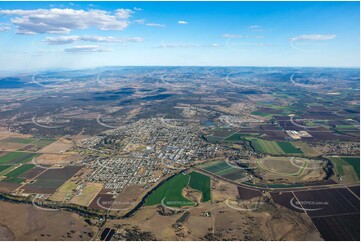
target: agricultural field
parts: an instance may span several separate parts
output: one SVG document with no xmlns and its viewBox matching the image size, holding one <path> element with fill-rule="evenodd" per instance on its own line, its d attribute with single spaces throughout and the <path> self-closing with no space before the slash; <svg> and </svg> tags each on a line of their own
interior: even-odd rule
<svg viewBox="0 0 361 242">
<path fill-rule="evenodd" d="M 299 148 L 294 146 L 291 142 L 283 141 L 269 141 L 256 138 L 249 138 L 248 136 L 247 140 L 249 140 L 255 150 L 256 151 L 260 153 L 265 153 L 274 155 L 287 154 L 303 154 L 302 150 Z"/>
<path fill-rule="evenodd" d="M 357 136 L 359 136 L 360 129 L 357 126 L 349 124 L 350 125 L 336 125 L 335 128 L 336 131 L 341 133 Z"/>
<path fill-rule="evenodd" d="M 32 158 L 36 156 L 38 154 L 23 152 L 9 152 L 11 153 L 7 153 L 1 156 L 0 157 L 0 165 L 5 164 L 15 164 L 26 163 L 32 160 Z"/>
<path fill-rule="evenodd" d="M 52 139 L 38 139 L 34 141 L 19 149 L 19 151 L 30 151 L 34 152 L 38 151 L 44 147 L 49 145 L 50 144 L 54 142 L 54 140 Z"/>
<path fill-rule="evenodd" d="M 12 170 L 4 175 L 6 176 L 4 177 L 11 178 L 16 178 L 20 176 L 24 173 L 30 170 L 36 166 L 32 164 L 24 164 L 22 165 L 21 165 L 13 170 Z"/>
<path fill-rule="evenodd" d="M 77 191 L 77 195 L 76 193 L 69 202 L 75 204 L 83 206 L 88 206 L 101 190 L 103 186 L 99 183 L 85 183 L 85 186 Z"/>
<path fill-rule="evenodd" d="M 191 177 L 189 183 L 189 187 L 191 187 L 191 188 L 202 192 L 202 202 L 206 202 L 210 200 L 211 200 L 211 195 L 210 186 L 211 182 L 210 181 L 210 177 L 197 172 L 192 171 L 189 175 Z"/>
<path fill-rule="evenodd" d="M 232 135 L 224 139 L 224 141 L 231 142 L 237 142 L 245 139 L 245 137 L 250 137 L 258 135 L 258 133 L 235 133 L 237 134 L 232 134 Z"/>
<path fill-rule="evenodd" d="M 75 190 L 77 186 L 74 182 L 68 181 L 67 181 L 56 190 L 56 192 L 52 194 L 49 198 L 50 200 L 55 201 L 62 201 L 67 200 L 71 198 L 73 193 L 73 190 Z"/>
<path fill-rule="evenodd" d="M 25 193 L 31 193 L 50 194 L 54 193 L 57 189 L 69 179 L 75 175 L 82 167 L 80 166 L 67 166 L 62 168 L 56 169 L 50 169 L 46 171 L 39 176 L 37 178 L 35 182 L 30 184 L 26 184 L 23 188 Z"/>
<path fill-rule="evenodd" d="M 241 169 L 238 169 L 227 164 L 226 162 L 222 161 L 216 161 L 218 162 L 214 162 L 203 164 L 199 166 L 200 168 L 219 176 L 235 181 L 244 178 L 246 175 L 246 171 Z"/>
<path fill-rule="evenodd" d="M 189 200 L 182 196 L 182 191 L 188 184 L 191 176 L 180 173 L 164 183 L 153 192 L 147 199 L 145 205 L 148 206 L 156 205 L 161 203 L 163 199 L 165 204 L 172 207 L 191 206 L 195 204 Z"/>
<path fill-rule="evenodd" d="M 306 201 L 315 201 L 315 204 L 303 205 L 303 208 L 310 209 L 307 213 L 323 236 L 325 240 L 360 240 L 360 203 L 359 198 L 354 195 L 346 188 L 338 188 L 334 189 L 328 189 L 313 191 L 293 192 L 299 202 Z"/>
<path fill-rule="evenodd" d="M 192 206 L 196 204 L 182 195 L 183 189 L 189 187 L 198 191 L 202 193 L 202 202 L 206 202 L 211 199 L 210 182 L 210 178 L 207 176 L 194 171 L 188 174 L 179 174 L 173 177 L 167 181 L 159 187 L 147 198 L 146 205 L 149 206 L 158 204 L 162 203 L 162 202 L 168 206 L 173 207 Z"/>
<path fill-rule="evenodd" d="M 16 143 L 25 144 L 23 145 L 31 143 L 37 140 L 33 138 L 27 138 L 11 137 L 7 137 L 9 138 L 2 139 L 1 142 Z"/>
<path fill-rule="evenodd" d="M 360 177 L 360 158 L 358 157 L 326 157 L 333 163 L 335 167 L 335 171 L 336 175 L 346 183 L 355 183 L 359 181 Z"/>
<path fill-rule="evenodd" d="M 315 157 L 321 155 L 321 152 L 320 152 L 315 149 L 311 147 L 305 142 L 295 141 L 297 142 L 292 142 L 293 145 L 299 148 L 300 148 L 300 149 L 304 154 L 305 155 L 311 157 Z"/>
<path fill-rule="evenodd" d="M 54 142 L 54 140 L 52 139 L 46 139 L 26 138 L 19 137 L 13 136 L 11 136 L 4 139 L 0 140 L 0 149 L 12 151 L 18 150 L 19 151 L 30 151 L 34 152 L 39 150 L 44 147 Z"/>
<path fill-rule="evenodd" d="M 72 141 L 65 139 L 62 138 L 58 140 L 49 144 L 50 145 L 45 146 L 40 150 L 38 151 L 41 153 L 63 153 L 67 151 L 73 146 Z"/>
<path fill-rule="evenodd" d="M 0 173 L 13 166 L 11 165 L 0 165 Z"/>
</svg>

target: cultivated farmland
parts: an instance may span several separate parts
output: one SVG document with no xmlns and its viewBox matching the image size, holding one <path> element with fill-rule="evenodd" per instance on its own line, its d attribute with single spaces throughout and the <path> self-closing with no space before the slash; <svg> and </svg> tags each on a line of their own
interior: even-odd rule
<svg viewBox="0 0 361 242">
<path fill-rule="evenodd" d="M 269 141 L 256 138 L 247 138 L 251 143 L 256 152 L 262 153 L 273 154 L 271 155 L 288 154 L 302 154 L 303 152 L 298 148 L 294 146 L 291 142 L 281 141 Z"/>
</svg>

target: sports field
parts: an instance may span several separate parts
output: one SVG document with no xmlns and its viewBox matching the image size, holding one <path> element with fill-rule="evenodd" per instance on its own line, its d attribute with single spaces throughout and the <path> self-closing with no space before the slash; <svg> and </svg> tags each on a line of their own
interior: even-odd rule
<svg viewBox="0 0 361 242">
<path fill-rule="evenodd" d="M 247 138 L 252 144 L 252 145 L 255 150 L 256 151 L 260 153 L 264 153 L 276 155 L 281 154 L 302 154 L 303 152 L 298 148 L 294 146 L 291 142 L 283 141 L 278 142 L 276 141 L 269 141 L 256 138 Z"/>
</svg>

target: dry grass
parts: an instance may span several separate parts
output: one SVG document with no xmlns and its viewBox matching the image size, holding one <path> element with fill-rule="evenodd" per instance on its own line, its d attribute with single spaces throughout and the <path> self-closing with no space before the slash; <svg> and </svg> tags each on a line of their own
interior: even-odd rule
<svg viewBox="0 0 361 242">
<path fill-rule="evenodd" d="M 88 206 L 100 191 L 102 189 L 103 185 L 99 183 L 92 183 L 88 182 L 90 183 L 85 183 L 85 187 L 83 188 L 79 191 L 77 193 L 69 202 L 75 204 L 83 206 Z"/>
</svg>

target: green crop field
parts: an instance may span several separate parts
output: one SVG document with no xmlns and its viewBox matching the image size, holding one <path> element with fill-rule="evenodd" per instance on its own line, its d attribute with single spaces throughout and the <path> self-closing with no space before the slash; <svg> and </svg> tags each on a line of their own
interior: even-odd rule
<svg viewBox="0 0 361 242">
<path fill-rule="evenodd" d="M 349 130 L 352 129 L 350 130 L 357 129 L 354 125 L 353 125 L 336 125 L 336 129 L 342 129 Z"/>
<path fill-rule="evenodd" d="M 299 149 L 295 147 L 292 143 L 284 141 L 282 142 L 264 140 L 256 138 L 249 138 L 248 136 L 247 140 L 249 140 L 252 144 L 252 145 L 256 152 L 263 153 L 278 155 L 276 154 L 302 154 L 303 152 Z"/>
<path fill-rule="evenodd" d="M 31 159 L 37 155 L 37 154 L 32 153 L 20 152 L 10 152 L 0 157 L 0 164 L 12 164 L 25 163 L 31 161 Z"/>
<path fill-rule="evenodd" d="M 250 137 L 260 135 L 257 133 L 236 133 L 238 134 L 233 134 L 230 136 L 224 139 L 224 141 L 235 142 L 240 141 L 247 137 Z"/>
<path fill-rule="evenodd" d="M 238 141 L 242 140 L 242 136 L 239 134 L 232 134 L 232 135 L 224 139 L 226 141 Z"/>
<path fill-rule="evenodd" d="M 272 114 L 259 111 L 255 111 L 250 114 L 254 115 L 264 117 L 270 116 L 274 114 Z"/>
<path fill-rule="evenodd" d="M 204 138 L 207 142 L 214 143 L 220 142 L 223 138 L 222 137 L 218 137 L 209 135 L 210 136 L 204 136 Z"/>
<path fill-rule="evenodd" d="M 2 181 L 14 183 L 19 183 L 19 184 L 23 182 L 23 179 L 15 177 L 11 177 L 13 178 L 9 178 Z"/>
<path fill-rule="evenodd" d="M 352 183 L 359 182 L 360 176 L 360 158 L 358 157 L 330 157 L 327 159 L 330 159 L 334 165 L 335 167 L 335 171 L 337 175 L 342 176 L 344 181 Z"/>
<path fill-rule="evenodd" d="M 199 173 L 197 172 L 192 172 L 188 175 L 192 178 L 190 178 L 189 186 L 192 188 L 202 192 L 202 202 L 206 202 L 210 200 L 211 200 L 210 181 L 210 177 Z"/>
<path fill-rule="evenodd" d="M 360 178 L 360 158 L 358 157 L 342 157 L 343 160 L 347 162 L 347 163 L 353 167 L 359 178 Z"/>
<path fill-rule="evenodd" d="M 278 154 L 282 154 L 284 153 L 282 149 L 278 144 L 278 143 L 274 141 L 270 141 L 254 138 L 248 138 L 249 141 L 251 141 L 253 147 L 257 152 L 261 153 Z"/>
<path fill-rule="evenodd" d="M 185 206 L 194 205 L 194 203 L 182 196 L 182 191 L 188 184 L 190 177 L 189 175 L 178 174 L 167 181 L 155 190 L 147 199 L 145 205 L 149 206 L 159 204 L 161 203 L 164 198 L 164 202 L 167 206 L 174 207 L 178 207 Z"/>
<path fill-rule="evenodd" d="M 229 164 L 228 166 L 227 163 L 223 162 L 216 162 L 218 163 L 213 163 L 210 165 L 202 165 L 201 167 L 206 170 L 213 173 L 229 168 Z"/>
<path fill-rule="evenodd" d="M 145 205 L 150 206 L 162 203 L 163 199 L 164 204 L 171 207 L 194 206 L 195 203 L 182 196 L 182 190 L 188 186 L 193 189 L 200 191 L 202 194 L 202 202 L 206 202 L 211 199 L 210 180 L 211 179 L 207 176 L 196 172 L 192 172 L 186 175 L 180 174 L 176 175 L 156 189 L 147 199 Z"/>
<path fill-rule="evenodd" d="M 11 178 L 15 178 L 21 175 L 27 171 L 33 168 L 34 167 L 36 166 L 32 164 L 25 164 L 13 170 L 6 174 L 5 175 L 6 177 Z"/>
<path fill-rule="evenodd" d="M 10 137 L 6 138 L 0 141 L 5 142 L 3 141 L 13 143 L 28 144 L 36 140 L 37 139 L 31 138 L 21 138 L 13 137 Z"/>
<path fill-rule="evenodd" d="M 0 168 L 0 172 L 4 171 L 12 166 L 13 165 L 1 165 Z"/>
<path fill-rule="evenodd" d="M 227 163 L 223 161 L 219 161 L 217 162 L 213 162 L 209 164 L 204 164 L 200 166 L 199 167 L 203 169 L 216 175 L 221 176 L 227 179 L 234 180 L 236 180 L 245 177 L 246 170 L 238 169 L 227 164 Z"/>
<path fill-rule="evenodd" d="M 35 145 L 39 147 L 44 147 L 54 142 L 56 140 L 50 139 L 40 139 L 31 144 L 34 145 Z"/>
<path fill-rule="evenodd" d="M 303 152 L 299 149 L 294 146 L 294 145 L 289 142 L 277 142 L 277 143 L 285 153 L 299 154 L 297 153 L 302 154 Z"/>
</svg>

